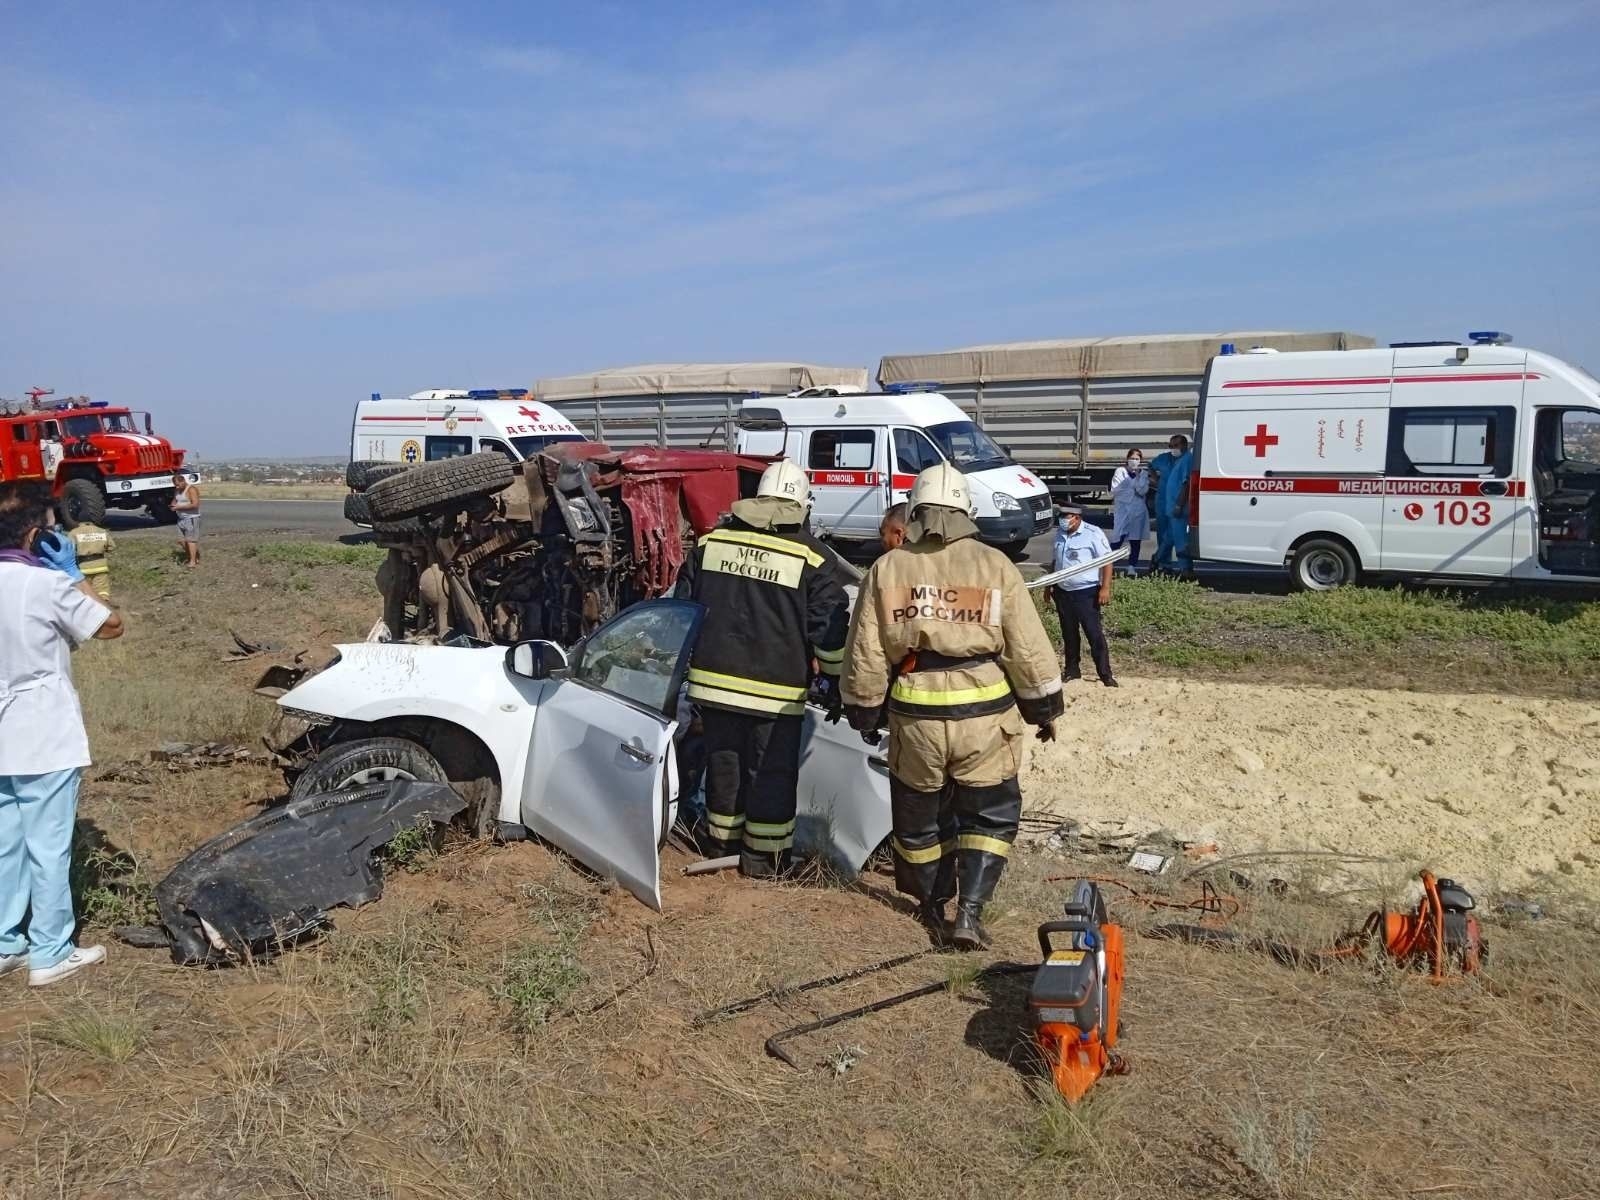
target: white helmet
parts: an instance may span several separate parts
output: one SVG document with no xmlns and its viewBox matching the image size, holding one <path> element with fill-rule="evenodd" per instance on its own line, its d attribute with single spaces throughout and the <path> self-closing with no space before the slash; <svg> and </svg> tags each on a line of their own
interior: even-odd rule
<svg viewBox="0 0 1600 1200">
<path fill-rule="evenodd" d="M 947 463 L 941 463 L 923 470 L 916 478 L 909 493 L 908 504 L 910 514 L 914 517 L 920 506 L 931 505 L 951 508 L 972 516 L 974 509 L 966 478 L 958 469 Z"/>
<path fill-rule="evenodd" d="M 806 472 L 790 460 L 784 459 L 773 463 L 763 472 L 756 493 L 758 497 L 775 497 L 794 501 L 804 507 L 808 507 L 811 502 L 809 482 Z"/>
</svg>

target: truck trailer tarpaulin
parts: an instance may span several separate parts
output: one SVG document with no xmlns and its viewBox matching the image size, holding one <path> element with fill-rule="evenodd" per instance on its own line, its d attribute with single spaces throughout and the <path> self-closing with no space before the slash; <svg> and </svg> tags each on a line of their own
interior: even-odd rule
<svg viewBox="0 0 1600 1200">
<path fill-rule="evenodd" d="M 877 380 L 885 388 L 912 383 L 934 384 L 1020 462 L 1044 479 L 1055 493 L 1103 489 L 1129 449 L 1138 448 L 1153 457 L 1174 433 L 1192 434 L 1205 363 L 1229 342 L 1241 353 L 1257 348 L 1287 351 L 1365 349 L 1377 345 L 1370 336 L 1345 332 L 1240 331 L 1194 334 L 1159 334 L 1072 338 L 975 346 L 946 352 L 888 356 L 881 360 Z"/>
</svg>

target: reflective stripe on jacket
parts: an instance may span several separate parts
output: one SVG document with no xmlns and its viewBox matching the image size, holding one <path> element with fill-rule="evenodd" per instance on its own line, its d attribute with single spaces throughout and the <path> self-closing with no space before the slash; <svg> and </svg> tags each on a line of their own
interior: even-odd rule
<svg viewBox="0 0 1600 1200">
<path fill-rule="evenodd" d="M 968 536 L 950 542 L 930 535 L 886 554 L 874 564 L 862 585 L 851 623 L 842 688 L 844 703 L 868 707 L 884 704 L 901 715 L 956 719 L 1000 712 L 1022 700 L 1025 718 L 1039 706 L 1027 703 L 1052 699 L 1052 715 L 1059 710 L 1061 681 L 1057 657 L 1018 570 L 1002 553 Z M 951 659 L 986 660 L 947 669 L 916 669 L 915 653 L 926 650 Z"/>
</svg>

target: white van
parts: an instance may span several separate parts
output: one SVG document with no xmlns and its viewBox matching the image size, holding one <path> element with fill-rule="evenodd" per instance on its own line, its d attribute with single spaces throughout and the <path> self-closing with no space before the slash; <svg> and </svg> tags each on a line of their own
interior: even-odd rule
<svg viewBox="0 0 1600 1200">
<path fill-rule="evenodd" d="M 742 453 L 787 457 L 807 469 L 813 488 L 812 528 L 820 536 L 844 540 L 875 541 L 885 510 L 904 499 L 919 471 L 947 460 L 968 476 L 981 540 L 1012 553 L 1020 553 L 1030 538 L 1052 527 L 1052 505 L 1048 489 L 1030 472 L 1021 468 L 949 399 L 935 392 L 902 392 L 761 398 L 746 405 L 739 422 L 737 449 Z"/>
<path fill-rule="evenodd" d="M 402 398 L 384 398 L 376 393 L 357 404 L 353 422 L 351 460 L 393 461 L 414 464 L 489 450 L 497 450 L 516 462 L 531 458 L 551 443 L 587 440 L 561 413 L 551 407 L 533 402 L 527 389 L 490 389 L 476 390 L 434 389 Z"/>
<path fill-rule="evenodd" d="M 1208 561 L 1288 567 L 1295 587 L 1319 591 L 1353 581 L 1365 574 L 1481 580 L 1600 582 L 1600 382 L 1580 368 L 1539 352 L 1514 349 L 1504 334 L 1470 334 L 1473 344 L 1433 343 L 1333 352 L 1220 354 L 1208 364 L 1197 424 L 1197 459 L 1191 482 L 1191 555 Z"/>
</svg>

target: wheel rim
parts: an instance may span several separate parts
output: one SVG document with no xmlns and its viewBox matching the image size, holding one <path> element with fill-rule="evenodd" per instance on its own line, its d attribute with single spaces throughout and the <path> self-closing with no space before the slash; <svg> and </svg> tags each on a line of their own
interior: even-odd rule
<svg viewBox="0 0 1600 1200">
<path fill-rule="evenodd" d="M 1345 581 L 1346 573 L 1345 566 L 1339 555 L 1332 551 L 1318 550 L 1310 554 L 1306 559 L 1303 574 L 1308 584 L 1317 589 L 1326 589 L 1338 586 Z"/>
<path fill-rule="evenodd" d="M 383 782 L 404 781 L 415 782 L 417 778 L 414 774 L 396 766 L 376 766 L 349 773 L 341 782 L 336 790 L 341 790 Z"/>
</svg>

